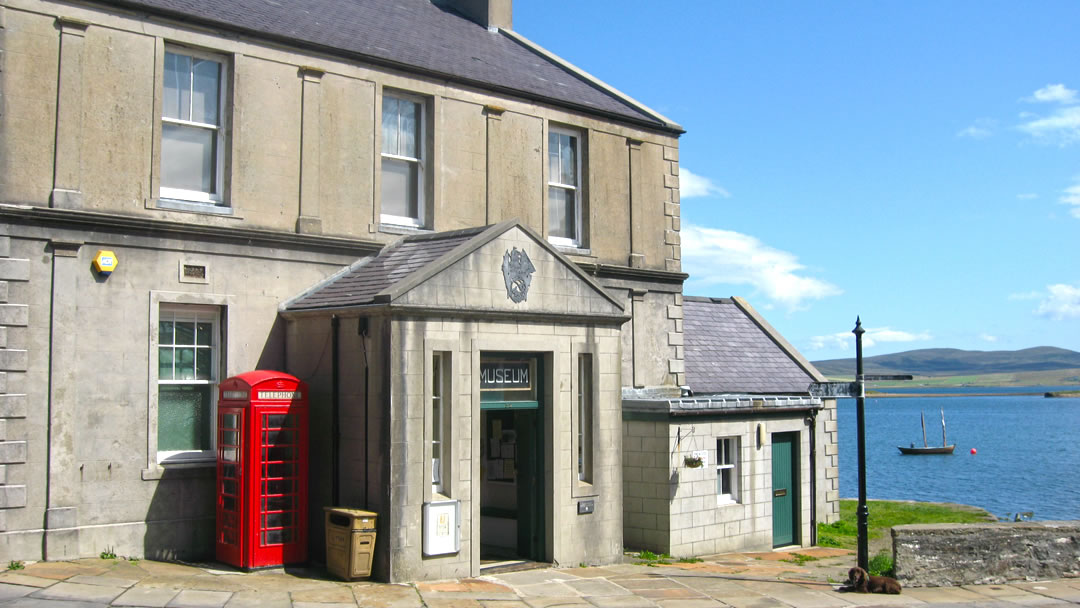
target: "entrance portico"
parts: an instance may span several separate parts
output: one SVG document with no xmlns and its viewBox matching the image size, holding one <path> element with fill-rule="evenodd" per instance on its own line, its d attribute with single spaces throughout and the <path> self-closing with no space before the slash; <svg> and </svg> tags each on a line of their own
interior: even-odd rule
<svg viewBox="0 0 1080 608">
<path fill-rule="evenodd" d="M 612 563 L 622 556 L 621 460 L 621 325 L 628 319 L 619 303 L 542 239 L 513 221 L 484 228 L 407 237 L 284 305 L 290 366 L 318 370 L 309 381 L 313 392 L 324 391 L 339 410 L 312 417 L 313 436 L 341 436 L 336 455 L 332 445 L 312 450 L 312 487 L 337 484 L 339 506 L 364 508 L 380 513 L 374 572 L 382 580 L 398 581 L 477 576 L 487 563 L 508 558 L 555 563 Z M 311 512 L 320 512 L 334 492 L 312 492 Z M 312 520 L 313 554 L 317 554 L 321 526 Z"/>
</svg>

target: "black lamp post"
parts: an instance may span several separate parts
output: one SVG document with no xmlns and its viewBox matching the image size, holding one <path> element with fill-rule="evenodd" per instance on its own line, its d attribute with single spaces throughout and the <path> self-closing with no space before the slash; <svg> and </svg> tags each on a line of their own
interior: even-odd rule
<svg viewBox="0 0 1080 608">
<path fill-rule="evenodd" d="M 857 420 L 858 448 L 858 502 L 857 511 L 858 551 L 857 558 L 858 566 L 864 570 L 868 570 L 868 512 L 866 492 L 865 426 L 864 412 L 865 400 L 865 393 L 862 351 L 862 336 L 865 332 L 861 325 L 860 317 L 857 317 L 856 325 L 854 329 L 856 350 Z"/>
</svg>

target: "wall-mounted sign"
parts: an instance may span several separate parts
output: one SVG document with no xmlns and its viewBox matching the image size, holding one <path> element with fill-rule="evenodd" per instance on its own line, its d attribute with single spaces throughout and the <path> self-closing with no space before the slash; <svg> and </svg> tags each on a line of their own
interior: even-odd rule
<svg viewBox="0 0 1080 608">
<path fill-rule="evenodd" d="M 531 382 L 532 378 L 530 361 L 482 361 L 480 368 L 480 382 L 481 390 L 527 390 L 532 388 Z"/>
</svg>

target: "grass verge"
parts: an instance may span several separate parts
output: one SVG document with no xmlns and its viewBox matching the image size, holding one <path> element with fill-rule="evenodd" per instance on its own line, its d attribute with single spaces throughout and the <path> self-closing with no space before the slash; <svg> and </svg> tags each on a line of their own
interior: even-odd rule
<svg viewBox="0 0 1080 608">
<path fill-rule="evenodd" d="M 868 504 L 868 516 L 869 539 L 875 539 L 886 535 L 893 526 L 907 524 L 952 523 L 973 523 L 996 521 L 994 517 L 982 509 L 958 504 L 871 500 Z M 856 510 L 857 500 L 840 500 L 840 519 L 832 524 L 818 524 L 818 545 L 823 546 L 856 549 L 858 532 Z"/>
</svg>

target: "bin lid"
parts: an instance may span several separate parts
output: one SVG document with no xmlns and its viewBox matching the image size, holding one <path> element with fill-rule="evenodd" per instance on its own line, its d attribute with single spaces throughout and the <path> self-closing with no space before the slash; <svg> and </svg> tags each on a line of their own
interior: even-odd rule
<svg viewBox="0 0 1080 608">
<path fill-rule="evenodd" d="M 378 514 L 374 512 L 356 509 L 339 507 L 323 507 L 325 512 L 361 518 L 364 517 L 377 517 Z"/>
</svg>

